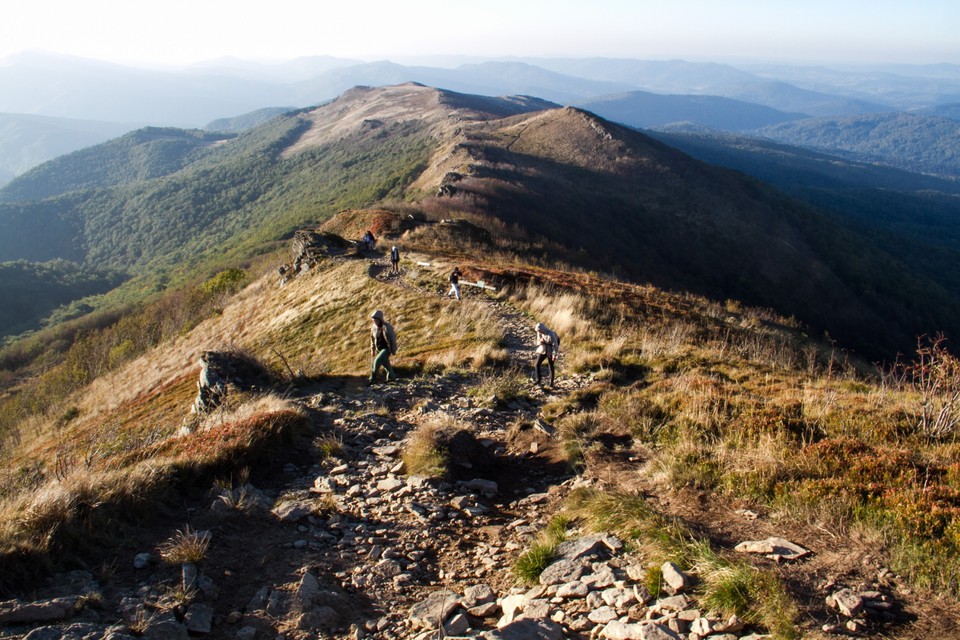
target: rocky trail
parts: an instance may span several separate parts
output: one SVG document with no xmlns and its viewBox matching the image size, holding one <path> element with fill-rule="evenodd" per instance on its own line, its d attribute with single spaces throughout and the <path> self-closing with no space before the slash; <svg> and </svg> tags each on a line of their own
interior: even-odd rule
<svg viewBox="0 0 960 640">
<path fill-rule="evenodd" d="M 613 536 L 572 531 L 534 587 L 520 586 L 511 569 L 519 556 L 529 550 L 569 492 L 580 486 L 601 485 L 603 481 L 574 475 L 560 453 L 555 435 L 539 414 L 543 402 L 589 384 L 589 379 L 562 370 L 555 389 L 532 388 L 528 394 L 499 405 L 471 394 L 477 376 L 458 373 L 419 377 L 367 387 L 361 379 L 331 378 L 297 388 L 291 397 L 311 415 L 310 445 L 288 451 L 276 469 L 255 469 L 184 500 L 181 510 L 144 525 L 144 532 L 109 549 L 96 549 L 94 567 L 59 575 L 45 588 L 0 605 L 0 638 L 114 640 L 137 637 L 159 640 L 199 637 L 215 639 L 416 638 L 586 638 L 725 640 L 760 637 L 740 620 L 698 609 L 687 594 L 694 579 L 665 564 L 662 591 L 654 595 L 646 589 L 644 562 Z M 406 475 L 401 456 L 413 430 L 432 421 L 463 426 L 470 434 L 451 449 L 448 478 L 440 479 Z M 533 352 L 531 322 L 506 302 L 490 300 L 515 363 L 529 370 Z M 851 632 L 862 632 L 868 618 L 880 616 L 892 606 L 882 592 L 847 590 L 834 598 L 834 607 Z M 161 561 L 156 548 L 184 524 L 210 541 L 200 566 L 172 566 Z M 371 275 L 401 286 L 411 285 L 379 268 Z"/>
</svg>

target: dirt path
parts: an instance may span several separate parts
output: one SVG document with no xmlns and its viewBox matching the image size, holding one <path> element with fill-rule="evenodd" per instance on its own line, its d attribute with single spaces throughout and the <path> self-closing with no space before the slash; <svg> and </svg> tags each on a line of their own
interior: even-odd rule
<svg viewBox="0 0 960 640">
<path fill-rule="evenodd" d="M 196 505 L 195 527 L 208 529 L 214 535 L 207 575 L 222 575 L 224 584 L 214 609 L 224 621 L 237 617 L 263 634 L 286 633 L 288 638 L 310 637 L 310 633 L 296 627 L 327 629 L 330 638 L 355 637 L 343 631 L 360 627 L 384 639 L 408 637 L 403 624 L 410 606 L 442 586 L 460 592 L 481 582 L 504 594 L 515 584 L 510 566 L 546 524 L 573 476 L 542 433 L 536 455 L 529 452 L 529 436 L 517 452 L 509 440 L 510 426 L 518 420 L 533 421 L 539 414 L 540 390 L 505 407 L 491 407 L 467 393 L 480 377 L 455 374 L 423 377 L 369 387 L 350 379 L 331 379 L 301 390 L 295 399 L 313 414 L 314 441 L 339 442 L 339 450 L 329 457 L 287 462 L 279 476 L 265 477 L 262 489 L 254 472 L 249 494 L 265 496 L 263 502 L 303 504 L 314 513 L 287 523 L 262 510 L 211 509 L 211 505 Z M 455 453 L 448 479 L 405 478 L 400 460 L 406 439 L 420 423 L 447 422 L 467 429 L 481 451 Z M 507 302 L 486 299 L 501 323 L 505 345 L 517 366 L 530 368 L 534 338 L 527 319 Z M 297 614 L 296 594 L 305 573 L 317 578 L 330 619 L 303 618 Z M 404 277 L 393 275 L 377 260 L 371 265 L 371 276 L 395 286 L 412 286 Z M 234 638 L 237 627 L 225 623 L 214 628 L 210 638 Z"/>
</svg>

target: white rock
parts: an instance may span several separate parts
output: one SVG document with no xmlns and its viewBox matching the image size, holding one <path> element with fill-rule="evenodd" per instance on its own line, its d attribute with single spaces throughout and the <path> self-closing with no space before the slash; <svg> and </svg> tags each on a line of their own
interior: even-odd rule
<svg viewBox="0 0 960 640">
<path fill-rule="evenodd" d="M 685 591 L 688 586 L 689 579 L 675 563 L 671 562 L 665 562 L 661 567 L 661 576 L 667 587 L 668 592 L 673 595 Z"/>
<path fill-rule="evenodd" d="M 691 632 L 695 633 L 701 636 L 708 636 L 712 631 L 712 626 L 710 622 L 707 618 L 700 617 L 693 621 L 691 628 Z"/>
<path fill-rule="evenodd" d="M 502 611 L 502 616 L 501 621 L 503 625 L 508 624 L 516 618 L 517 613 L 521 610 L 527 599 L 524 594 L 515 594 L 506 596 L 500 600 L 500 607 Z M 498 627 L 502 625 L 498 622 Z"/>
<path fill-rule="evenodd" d="M 746 541 L 742 542 L 735 547 L 735 551 L 743 553 L 748 553 L 763 554 L 772 559 L 795 560 L 810 555 L 810 551 L 794 543 L 782 538 L 776 537 L 771 537 L 764 540 L 756 541 Z"/>
<path fill-rule="evenodd" d="M 587 585 L 580 581 L 574 581 L 559 585 L 556 594 L 558 598 L 580 598 L 584 597 L 589 593 L 589 589 Z"/>
<path fill-rule="evenodd" d="M 851 618 L 857 616 L 863 610 L 864 604 L 864 599 L 860 594 L 856 593 L 849 589 L 843 589 L 832 595 L 828 603 L 832 600 L 835 608 L 843 615 Z"/>
<path fill-rule="evenodd" d="M 388 478 L 379 481 L 377 484 L 377 489 L 384 492 L 392 492 L 406 485 L 405 482 L 395 478 Z"/>
<path fill-rule="evenodd" d="M 592 622 L 599 624 L 607 623 L 618 618 L 619 616 L 615 610 L 608 606 L 604 606 L 589 613 L 587 617 Z"/>
</svg>

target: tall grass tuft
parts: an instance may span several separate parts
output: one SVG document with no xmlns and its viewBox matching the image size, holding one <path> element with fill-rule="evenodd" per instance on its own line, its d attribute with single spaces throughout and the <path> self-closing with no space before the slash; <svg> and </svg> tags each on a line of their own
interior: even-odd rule
<svg viewBox="0 0 960 640">
<path fill-rule="evenodd" d="M 182 530 L 176 531 L 173 536 L 159 546 L 158 551 L 162 559 L 171 564 L 190 564 L 199 565 L 206 556 L 210 543 L 209 532 L 197 532 L 188 525 Z"/>
<path fill-rule="evenodd" d="M 553 517 L 528 550 L 518 557 L 512 568 L 513 573 L 520 582 L 530 585 L 536 584 L 541 573 L 555 559 L 557 547 L 566 540 L 568 527 L 571 521 L 565 514 L 559 514 Z"/>
<path fill-rule="evenodd" d="M 424 422 L 411 433 L 406 442 L 401 456 L 406 474 L 412 476 L 441 477 L 447 472 L 448 460 L 447 453 L 440 444 L 442 437 L 458 428 L 456 421 L 449 415 L 444 414 L 433 416 Z"/>
<path fill-rule="evenodd" d="M 719 555 L 705 542 L 697 542 L 692 549 L 693 563 L 692 570 L 700 580 L 697 591 L 697 598 L 701 607 L 718 612 L 726 616 L 736 615 L 749 624 L 759 625 L 768 630 L 779 640 L 791 640 L 799 636 L 794 623 L 798 615 L 797 606 L 787 593 L 782 582 L 772 571 L 760 570 L 742 560 L 731 560 Z"/>
</svg>

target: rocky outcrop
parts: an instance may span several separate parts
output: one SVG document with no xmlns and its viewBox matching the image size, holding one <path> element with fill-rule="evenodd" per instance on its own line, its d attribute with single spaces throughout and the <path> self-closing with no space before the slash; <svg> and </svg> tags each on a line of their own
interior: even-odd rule
<svg viewBox="0 0 960 640">
<path fill-rule="evenodd" d="M 222 403 L 227 394 L 229 386 L 241 390 L 254 390 L 268 387 L 273 381 L 273 376 L 255 358 L 240 352 L 205 351 L 199 358 L 201 370 L 198 382 L 198 393 L 192 407 L 192 413 L 203 414 L 214 410 Z"/>
<path fill-rule="evenodd" d="M 463 178 L 462 174 L 455 172 L 449 172 L 444 175 L 436 195 L 438 197 L 451 197 L 457 194 L 458 190 L 455 184 L 461 181 Z"/>
<path fill-rule="evenodd" d="M 330 257 L 342 257 L 356 252 L 358 247 L 357 243 L 346 239 L 334 233 L 310 229 L 297 230 L 291 242 L 292 262 L 278 268 L 281 284 L 296 276 L 309 271 Z"/>
</svg>

